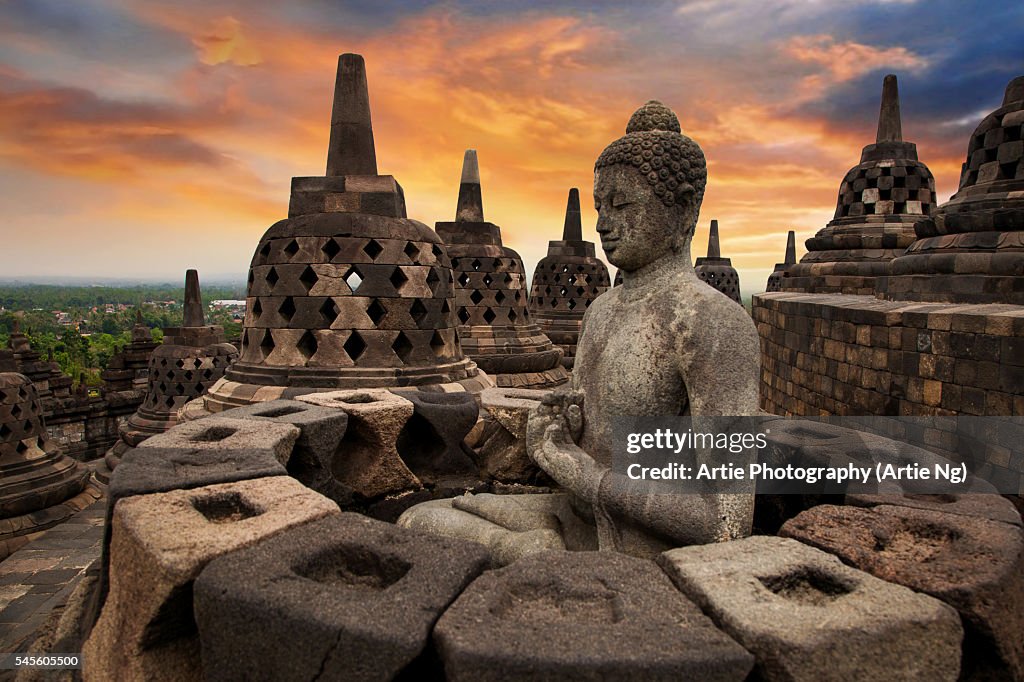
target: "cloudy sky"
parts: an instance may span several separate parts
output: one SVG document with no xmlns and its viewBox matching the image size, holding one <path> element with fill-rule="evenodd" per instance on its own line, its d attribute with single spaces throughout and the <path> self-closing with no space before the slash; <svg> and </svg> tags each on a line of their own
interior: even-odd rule
<svg viewBox="0 0 1024 682">
<path fill-rule="evenodd" d="M 984 114 L 998 106 L 1008 80 L 1024 72 L 1024 4 L 943 0 L 852 2 L 848 0 L 680 0 L 664 3 L 497 1 L 475 3 L 381 0 L 268 2 L 203 0 L 6 0 L 0 7 L 0 276 L 152 276 L 178 279 L 186 267 L 198 267 L 204 276 L 244 274 L 258 239 L 270 224 L 286 215 L 290 177 L 323 174 L 337 54 L 356 51 L 366 58 L 379 171 L 394 175 L 405 189 L 410 217 L 431 224 L 454 217 L 463 149 L 478 149 L 486 218 L 502 226 L 505 243 L 521 252 L 529 271 L 560 232 L 568 188 L 583 191 L 585 238 L 596 239 L 591 195 L 593 162 L 606 144 L 621 135 L 631 112 L 648 99 L 658 98 L 676 110 L 685 132 L 701 144 L 709 160 L 709 182 L 694 251 L 705 249 L 709 219 L 720 220 L 723 252 L 739 268 L 745 292 L 761 291 L 768 272 L 782 256 L 786 230 L 796 229 L 799 245 L 831 218 L 841 177 L 875 135 L 882 76 L 898 73 L 905 133 L 936 177 L 940 202 L 954 193 L 970 132 Z"/>
</svg>

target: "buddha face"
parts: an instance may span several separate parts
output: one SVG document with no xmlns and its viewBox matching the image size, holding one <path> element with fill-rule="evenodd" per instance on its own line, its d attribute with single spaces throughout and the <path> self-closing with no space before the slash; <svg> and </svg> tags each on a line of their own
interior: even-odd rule
<svg viewBox="0 0 1024 682">
<path fill-rule="evenodd" d="M 680 248 L 690 239 L 688 227 L 695 219 L 693 201 L 667 206 L 639 172 L 631 167 L 616 165 L 596 171 L 594 192 L 595 208 L 599 214 L 597 228 L 608 262 L 627 272 L 632 272 Z"/>
</svg>

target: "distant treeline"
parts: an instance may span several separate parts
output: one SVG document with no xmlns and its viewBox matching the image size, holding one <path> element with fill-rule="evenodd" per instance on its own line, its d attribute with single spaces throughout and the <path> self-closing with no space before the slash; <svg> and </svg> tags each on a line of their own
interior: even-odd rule
<svg viewBox="0 0 1024 682">
<path fill-rule="evenodd" d="M 90 308 L 107 304 L 137 305 L 145 301 L 183 301 L 184 286 L 160 285 L 141 285 L 121 287 L 97 286 L 65 286 L 32 284 L 14 285 L 0 285 L 0 307 L 16 310 L 29 310 L 40 308 L 48 311 Z M 202 291 L 204 301 L 223 299 L 245 299 L 245 284 L 230 286 L 218 285 L 203 286 Z"/>
</svg>

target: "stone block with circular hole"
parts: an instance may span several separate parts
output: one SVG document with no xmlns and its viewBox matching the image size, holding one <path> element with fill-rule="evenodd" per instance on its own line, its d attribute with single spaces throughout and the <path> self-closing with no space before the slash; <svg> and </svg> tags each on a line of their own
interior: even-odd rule
<svg viewBox="0 0 1024 682">
<path fill-rule="evenodd" d="M 879 506 L 871 508 L 820 506 L 805 512 L 785 524 L 779 533 L 834 554 L 849 564 L 878 577 L 930 595 L 958 609 L 965 628 L 963 671 L 969 679 L 1024 679 L 1024 533 L 1019 526 L 972 516 L 893 506 Z"/>
<path fill-rule="evenodd" d="M 612 552 L 576 552 L 554 551 L 530 555 L 502 569 L 490 571 L 473 582 L 440 619 L 433 634 L 448 680 L 682 680 L 745 680 L 753 665 L 752 656 L 718 628 L 690 601 L 677 591 L 653 562 Z"/>
<path fill-rule="evenodd" d="M 348 414 L 348 425 L 346 433 L 332 466 L 334 479 L 363 498 L 371 498 L 421 487 L 420 481 L 403 461 L 396 447 L 399 434 L 414 413 L 414 406 L 412 402 L 385 389 L 363 389 L 315 393 L 296 397 L 298 401 L 329 408 L 341 409 Z"/>
<path fill-rule="evenodd" d="M 248 546 L 306 522 L 339 513 L 337 505 L 288 476 L 256 479 L 122 499 L 117 503 L 112 520 L 110 591 L 102 612 L 83 648 L 84 680 L 136 679 L 159 680 L 197 680 L 201 678 L 199 643 L 192 607 L 192 585 L 202 568 L 212 559 Z"/>
<path fill-rule="evenodd" d="M 215 451 L 222 450 L 240 451 L 245 450 L 254 452 L 258 450 L 271 451 L 281 464 L 287 465 L 295 444 L 300 435 L 300 429 L 294 424 L 226 419 L 218 416 L 179 425 L 168 431 L 151 437 L 138 446 L 141 451 L 150 448 L 176 448 Z"/>
<path fill-rule="evenodd" d="M 957 613 L 942 602 L 842 564 L 838 558 L 791 539 L 768 536 L 754 536 L 742 540 L 676 549 L 663 553 L 657 560 L 680 590 L 697 603 L 717 624 L 756 656 L 756 678 L 767 680 L 956 680 L 960 665 L 960 646 L 963 633 Z"/>
<path fill-rule="evenodd" d="M 464 392 L 450 393 L 421 391 L 417 389 L 392 389 L 393 393 L 413 402 L 414 413 L 400 432 L 397 443 L 398 452 L 407 466 L 421 481 L 432 484 L 444 478 L 454 476 L 476 476 L 477 472 L 472 450 L 464 443 L 467 435 L 477 422 L 479 407 L 473 394 Z"/>
<path fill-rule="evenodd" d="M 287 476 L 287 471 L 272 448 L 235 450 L 203 448 L 194 443 L 194 447 L 168 448 L 150 447 L 128 451 L 112 474 L 107 490 L 107 503 L 101 559 L 101 571 L 93 621 L 98 617 L 109 589 L 109 555 L 113 513 L 119 500 L 130 497 L 257 478 Z"/>
<path fill-rule="evenodd" d="M 482 473 L 486 476 L 502 481 L 522 483 L 533 482 L 543 475 L 539 468 L 528 455 L 525 438 L 528 415 L 550 391 L 534 389 L 494 388 L 487 389 L 481 394 L 484 422 L 477 440 L 477 461 Z"/>
<path fill-rule="evenodd" d="M 219 414 L 221 418 L 290 424 L 299 428 L 300 432 L 287 466 L 288 473 L 312 489 L 329 497 L 340 504 L 348 501 L 349 493 L 338 486 L 331 472 L 333 462 L 348 427 L 348 414 L 342 410 L 323 407 L 295 400 L 280 399 L 228 410 Z"/>
<path fill-rule="evenodd" d="M 195 611 L 201 639 L 204 674 L 208 680 L 293 679 L 389 680 L 400 674 L 419 680 L 435 670 L 426 651 L 434 622 L 466 586 L 487 567 L 487 550 L 476 544 L 417 533 L 356 514 L 340 514 L 297 528 L 254 546 L 210 562 L 195 583 Z"/>
</svg>

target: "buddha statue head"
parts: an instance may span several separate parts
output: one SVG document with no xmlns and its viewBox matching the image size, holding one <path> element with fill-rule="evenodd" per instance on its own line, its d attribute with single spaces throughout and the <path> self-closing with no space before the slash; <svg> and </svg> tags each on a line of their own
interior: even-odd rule
<svg viewBox="0 0 1024 682">
<path fill-rule="evenodd" d="M 670 109 L 653 99 L 641 107 L 630 118 L 625 135 L 612 143 L 602 152 L 595 165 L 595 207 L 599 215 L 597 226 L 608 261 L 625 272 L 635 271 L 665 256 L 687 252 L 696 224 L 707 178 L 706 162 L 700 146 L 681 133 L 678 119 Z"/>
</svg>

